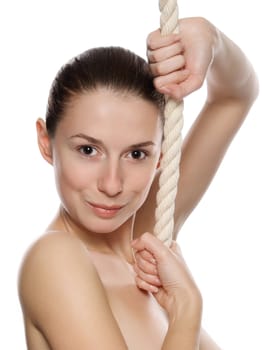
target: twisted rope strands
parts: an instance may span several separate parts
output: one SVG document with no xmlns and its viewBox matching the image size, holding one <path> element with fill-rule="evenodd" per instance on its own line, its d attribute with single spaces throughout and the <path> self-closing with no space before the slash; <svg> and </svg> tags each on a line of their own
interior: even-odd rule
<svg viewBox="0 0 262 350">
<path fill-rule="evenodd" d="M 162 146 L 161 173 L 159 181 L 159 189 L 157 195 L 157 205 L 155 215 L 156 223 L 154 229 L 154 234 L 169 247 L 171 245 L 174 228 L 174 223 L 175 201 L 179 176 L 179 165 L 181 153 L 182 141 L 181 133 L 183 125 L 183 102 L 177 102 L 169 98 L 167 98 L 165 110 L 164 139 Z M 161 12 L 160 23 L 162 36 L 174 32 L 178 32 L 178 9 L 176 0 L 159 0 L 159 7 Z"/>
</svg>

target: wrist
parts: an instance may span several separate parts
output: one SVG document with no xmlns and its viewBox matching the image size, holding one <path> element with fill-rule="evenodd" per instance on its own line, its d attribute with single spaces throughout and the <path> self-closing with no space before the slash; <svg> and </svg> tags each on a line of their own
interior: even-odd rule
<svg viewBox="0 0 262 350">
<path fill-rule="evenodd" d="M 195 327 L 198 328 L 201 323 L 202 315 L 202 311 L 203 305 L 202 296 L 198 290 L 191 294 L 187 294 L 179 295 L 181 293 L 177 293 L 173 297 L 169 307 L 168 312 L 169 324 L 177 327 L 181 325 L 182 326 L 187 325 L 191 327 Z"/>
</svg>

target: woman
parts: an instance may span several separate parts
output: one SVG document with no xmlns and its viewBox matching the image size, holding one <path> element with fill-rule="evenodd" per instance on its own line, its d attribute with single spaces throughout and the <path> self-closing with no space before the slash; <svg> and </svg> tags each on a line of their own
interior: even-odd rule
<svg viewBox="0 0 262 350">
<path fill-rule="evenodd" d="M 28 350 L 111 349 L 184 349 L 220 349 L 201 328 L 202 301 L 200 292 L 187 267 L 179 248 L 175 241 L 169 249 L 151 234 L 154 224 L 155 197 L 158 186 L 158 169 L 161 156 L 162 118 L 164 103 L 162 92 L 179 100 L 199 88 L 206 79 L 207 85 L 207 100 L 184 142 L 181 160 L 180 180 L 176 202 L 175 227 L 174 237 L 200 199 L 212 179 L 231 140 L 241 125 L 257 95 L 257 82 L 253 69 L 239 48 L 207 20 L 200 18 L 180 20 L 180 34 L 161 37 L 158 30 L 148 36 L 148 52 L 149 66 L 137 56 L 121 48 L 103 48 L 90 50 L 72 60 L 60 70 L 51 88 L 45 122 L 39 119 L 37 123 L 38 142 L 42 157 L 54 167 L 57 188 L 61 199 L 61 207 L 44 234 L 29 250 L 21 267 L 19 291 L 24 316 Z"/>
</svg>

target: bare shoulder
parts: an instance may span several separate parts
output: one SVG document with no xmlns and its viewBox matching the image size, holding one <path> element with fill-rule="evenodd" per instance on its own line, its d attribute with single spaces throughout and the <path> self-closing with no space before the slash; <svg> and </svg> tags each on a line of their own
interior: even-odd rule
<svg viewBox="0 0 262 350">
<path fill-rule="evenodd" d="M 56 283 L 53 278 L 57 278 L 57 272 L 62 277 L 68 269 L 74 269 L 74 265 L 78 263 L 78 267 L 83 268 L 91 274 L 95 272 L 86 250 L 79 240 L 65 232 L 54 232 L 45 234 L 33 243 L 26 253 L 22 262 L 20 270 L 18 287 L 21 300 L 28 307 L 32 304 L 32 300 L 37 299 L 37 295 L 32 292 L 38 290 L 41 285 L 47 286 L 51 283 Z"/>
<path fill-rule="evenodd" d="M 33 269 L 37 269 L 46 266 L 52 265 L 54 258 L 57 264 L 63 258 L 66 253 L 68 258 L 64 263 L 70 263 L 70 261 L 74 261 L 76 256 L 80 259 L 84 257 L 87 262 L 88 260 L 88 251 L 81 242 L 81 241 L 72 235 L 66 232 L 60 231 L 53 231 L 45 234 L 38 238 L 29 248 L 24 257 L 23 262 L 21 266 L 21 272 L 20 277 L 23 279 L 27 274 L 29 268 L 31 273 Z"/>
<path fill-rule="evenodd" d="M 79 349 L 94 348 L 101 349 L 112 343 L 112 348 L 126 349 L 125 342 L 111 311 L 103 285 L 84 245 L 78 239 L 64 232 L 55 232 L 44 235 L 33 244 L 28 251 L 21 266 L 18 287 L 23 312 L 40 331 L 54 350 L 64 350 L 75 348 Z M 99 331 L 102 327 L 106 335 L 103 339 L 99 338 Z M 106 344 L 104 339 L 111 340 Z"/>
</svg>

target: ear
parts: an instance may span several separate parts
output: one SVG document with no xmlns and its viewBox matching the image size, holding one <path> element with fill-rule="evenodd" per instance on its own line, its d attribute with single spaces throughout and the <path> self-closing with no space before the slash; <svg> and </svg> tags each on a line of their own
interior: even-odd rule
<svg viewBox="0 0 262 350">
<path fill-rule="evenodd" d="M 162 152 L 159 157 L 158 163 L 157 164 L 156 169 L 160 169 L 161 162 L 162 156 Z"/>
<path fill-rule="evenodd" d="M 51 141 L 48 135 L 46 128 L 46 124 L 44 120 L 39 118 L 36 122 L 37 137 L 39 149 L 43 157 L 48 163 L 53 164 L 52 149 Z"/>
</svg>

